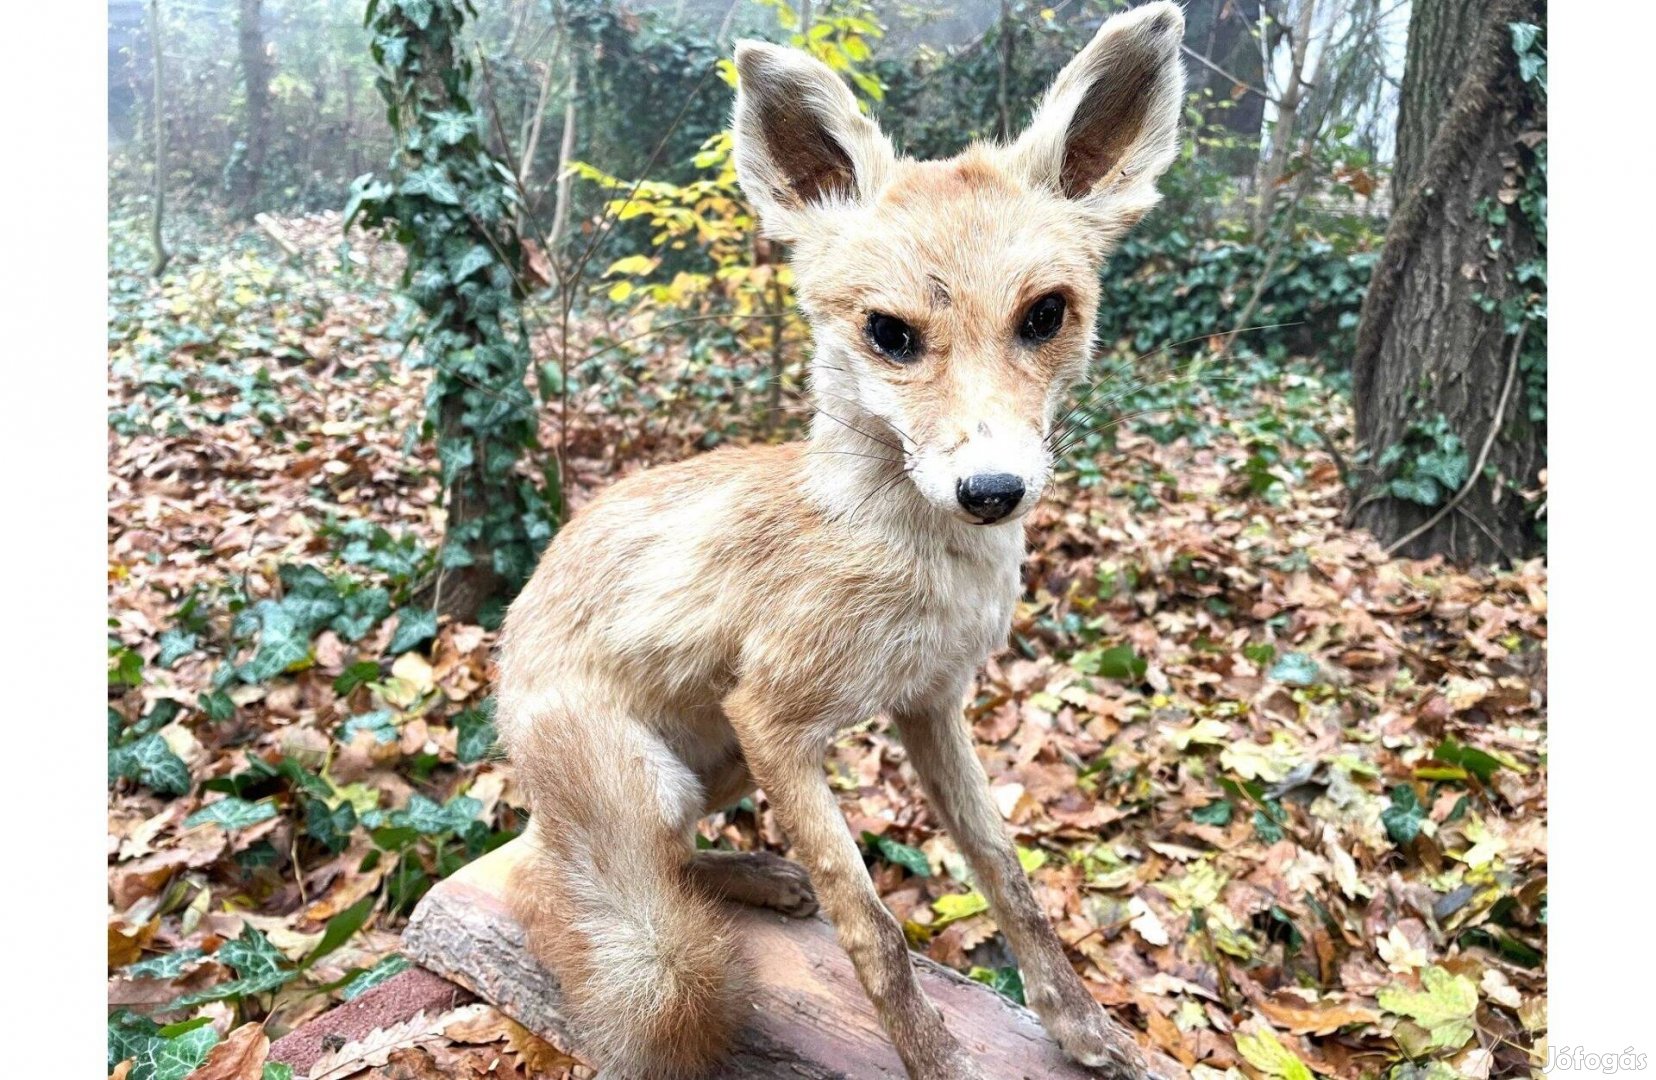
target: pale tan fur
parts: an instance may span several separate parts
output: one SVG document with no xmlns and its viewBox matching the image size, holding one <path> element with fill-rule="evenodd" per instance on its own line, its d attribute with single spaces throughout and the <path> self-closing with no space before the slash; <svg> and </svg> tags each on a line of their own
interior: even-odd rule
<svg viewBox="0 0 1656 1080">
<path fill-rule="evenodd" d="M 716 902 L 720 897 L 805 915 L 815 906 L 798 868 L 774 857 L 694 853 L 696 820 L 762 786 L 911 1076 L 917 1080 L 973 1080 L 981 1075 L 917 987 L 902 932 L 875 892 L 821 769 L 826 747 L 840 730 L 877 712 L 891 715 L 939 817 L 955 838 L 1022 965 L 1030 1003 L 1070 1055 L 1125 1077 L 1143 1072 L 1137 1048 L 1088 995 L 1035 899 L 992 801 L 959 708 L 973 671 L 1005 638 L 1019 589 L 1023 513 L 1038 498 L 1051 470 L 1046 440 L 1063 397 L 1083 371 L 1093 331 L 1100 262 L 1112 242 L 1155 203 L 1154 179 L 1173 156 L 1181 89 L 1179 8 L 1159 2 L 1113 18 L 1058 78 L 1026 133 L 1010 147 L 978 145 L 943 163 L 902 160 L 832 71 L 801 53 L 752 42 L 738 46 L 737 159 L 740 180 L 770 233 L 791 243 L 801 308 L 813 328 L 812 392 L 821 410 L 804 444 L 714 452 L 615 484 L 563 529 L 508 616 L 499 656 L 498 727 L 532 801 L 531 840 L 539 850 L 513 888 L 535 952 L 558 976 L 580 1045 L 616 1080 L 677 1080 L 705 1074 L 739 1027 L 748 995 L 746 965 Z M 986 470 L 1018 475 L 1026 492 L 1008 518 L 983 526 L 957 501 L 956 482 Z M 926 343 L 915 363 L 897 364 L 874 349 L 865 327 L 876 310 L 906 320 Z M 1038 346 L 1016 336 L 1030 303 L 1052 292 L 1068 301 L 1062 329 Z"/>
</svg>

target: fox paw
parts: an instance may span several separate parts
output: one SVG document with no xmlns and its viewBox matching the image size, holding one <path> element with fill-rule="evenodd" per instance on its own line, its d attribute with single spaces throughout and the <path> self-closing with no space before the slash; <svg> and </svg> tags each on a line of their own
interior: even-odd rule
<svg viewBox="0 0 1656 1080">
<path fill-rule="evenodd" d="M 759 905 L 793 918 L 805 918 L 814 915 L 818 909 L 818 902 L 807 871 L 796 863 L 770 853 L 755 853 L 755 858 L 764 860 L 755 868 L 756 874 L 765 881 L 756 901 Z"/>
<path fill-rule="evenodd" d="M 1080 1063 L 1100 1070 L 1102 1074 L 1115 1080 L 1146 1080 L 1152 1076 L 1137 1045 L 1130 1035 L 1110 1018 L 1100 1005 L 1090 1000 L 1079 1007 L 1071 1006 L 1063 1009 L 1045 1020 L 1046 1029 L 1059 1043 L 1068 1056 Z"/>
</svg>

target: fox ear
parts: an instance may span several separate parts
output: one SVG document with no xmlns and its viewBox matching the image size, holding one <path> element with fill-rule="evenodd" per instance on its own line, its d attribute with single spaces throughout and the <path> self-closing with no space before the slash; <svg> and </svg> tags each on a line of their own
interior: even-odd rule
<svg viewBox="0 0 1656 1080">
<path fill-rule="evenodd" d="M 1179 50 L 1185 22 L 1179 6 L 1165 0 L 1119 14 L 1106 21 L 1092 40 L 1058 75 L 1029 125 L 1009 151 L 1011 164 L 1033 186 L 1044 187 L 1085 204 L 1112 236 L 1132 226 L 1160 200 L 1154 183 L 1178 153 L 1178 123 L 1183 98 L 1184 76 Z"/>
<path fill-rule="evenodd" d="M 759 212 L 766 233 L 781 240 L 795 239 L 805 227 L 811 208 L 868 200 L 884 186 L 896 155 L 875 122 L 862 115 L 848 87 L 830 68 L 805 52 L 757 41 L 740 41 L 734 55 L 739 78 L 733 127 L 735 163 L 740 186 Z"/>
</svg>

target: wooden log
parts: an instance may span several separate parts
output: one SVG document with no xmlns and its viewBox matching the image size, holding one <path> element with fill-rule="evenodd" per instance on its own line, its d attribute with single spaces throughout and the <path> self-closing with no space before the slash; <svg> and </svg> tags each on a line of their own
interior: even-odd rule
<svg viewBox="0 0 1656 1080">
<path fill-rule="evenodd" d="M 757 976 L 753 1018 L 738 1040 L 732 1057 L 713 1080 L 905 1080 L 906 1075 L 830 926 L 820 918 L 796 920 L 756 908 L 731 908 Z M 532 1030 L 579 1054 L 559 1009 L 556 981 L 528 954 L 522 927 L 514 920 L 503 897 L 511 867 L 529 852 L 520 840 L 511 842 L 433 887 L 418 905 L 402 938 L 409 959 L 466 988 Z M 1030 1011 L 992 990 L 922 956 L 913 957 L 925 991 L 942 1011 L 949 1028 L 995 1080 L 1083 1080 L 1098 1074 L 1069 1061 Z M 1159 1077 L 1184 1078 L 1187 1071 L 1165 1056 L 1151 1055 L 1151 1067 Z"/>
</svg>

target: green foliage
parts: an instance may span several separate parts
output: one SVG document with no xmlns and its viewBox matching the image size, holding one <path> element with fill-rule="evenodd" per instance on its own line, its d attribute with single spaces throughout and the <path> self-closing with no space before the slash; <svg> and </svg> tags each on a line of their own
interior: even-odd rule
<svg viewBox="0 0 1656 1080">
<path fill-rule="evenodd" d="M 109 317 L 112 374 L 133 379 L 141 393 L 108 415 L 111 427 L 121 436 L 163 432 L 178 433 L 237 422 L 245 423 L 256 437 L 284 440 L 286 412 L 271 362 L 286 364 L 307 361 L 303 338 L 313 332 L 324 311 L 319 288 L 296 269 L 279 263 L 250 241 L 228 246 L 198 237 L 194 223 L 181 228 L 188 244 L 202 255 L 198 262 L 180 263 L 163 277 L 158 297 L 147 293 L 148 251 L 141 246 L 137 219 L 121 216 L 111 222 L 109 255 L 112 269 Z"/>
<path fill-rule="evenodd" d="M 865 832 L 862 838 L 866 847 L 891 864 L 903 867 L 917 877 L 929 877 L 931 873 L 929 862 L 924 853 L 917 849 L 886 836 Z"/>
<path fill-rule="evenodd" d="M 1381 819 L 1391 840 L 1399 846 L 1407 845 L 1420 833 L 1422 824 L 1427 818 L 1427 811 L 1421 804 L 1413 787 L 1407 784 L 1400 784 L 1393 787 L 1390 793 L 1390 805 L 1381 812 Z"/>
<path fill-rule="evenodd" d="M 1439 413 L 1423 421 L 1415 421 L 1408 425 L 1400 439 L 1384 449 L 1374 462 L 1393 496 L 1429 507 L 1441 504 L 1465 483 L 1471 466 L 1470 457 L 1462 441 L 1443 414 Z"/>
<path fill-rule="evenodd" d="M 527 329 L 520 309 L 523 250 L 513 219 L 521 204 L 509 169 L 489 152 L 482 139 L 482 120 L 469 95 L 473 69 L 460 39 L 472 7 L 459 0 L 369 0 L 365 22 L 374 32 L 372 52 L 381 69 L 378 85 L 398 140 L 390 178 L 363 175 L 354 182 L 345 217 L 391 233 L 409 252 L 403 287 L 424 318 L 418 332 L 421 361 L 434 369 L 427 401 L 427 434 L 435 433 L 450 518 L 441 561 L 450 570 L 486 561 L 510 591 L 526 580 L 555 526 L 559 478 L 548 473 L 537 480 L 518 466 L 537 447 L 534 402 L 526 383 L 531 361 Z"/>
<path fill-rule="evenodd" d="M 187 766 L 169 746 L 158 730 L 171 722 L 179 710 L 177 702 L 164 698 L 155 704 L 149 713 L 130 726 L 115 708 L 108 709 L 108 774 L 112 786 L 118 778 L 130 779 L 164 795 L 184 795 L 190 791 L 190 778 Z M 126 654 L 136 659 L 138 654 L 123 650 Z"/>
<path fill-rule="evenodd" d="M 351 1001 L 410 967 L 410 961 L 401 954 L 392 954 L 383 958 L 370 968 L 361 970 L 349 977 L 342 987 L 342 997 L 347 1001 Z"/>
<path fill-rule="evenodd" d="M 217 1032 L 204 1018 L 201 1022 L 164 1028 L 145 1017 L 124 1009 L 112 1014 L 108 1020 L 108 1068 L 111 1072 L 120 1062 L 130 1059 L 134 1061 L 127 1080 L 182 1080 L 197 1068 L 220 1039 Z"/>
<path fill-rule="evenodd" d="M 974 966 L 967 972 L 970 978 L 986 985 L 1021 1005 L 1025 1004 L 1025 989 L 1019 968 L 1012 966 L 993 968 Z"/>
<path fill-rule="evenodd" d="M 261 931 L 247 924 L 238 938 L 224 943 L 213 956 L 217 962 L 230 968 L 236 977 L 205 989 L 183 995 L 169 1003 L 168 1010 L 187 1008 L 210 1002 L 237 999 L 274 990 L 298 977 L 300 969 L 290 964 Z"/>
<path fill-rule="evenodd" d="M 1234 805 L 1227 799 L 1218 799 L 1203 806 L 1192 810 L 1190 815 L 1192 820 L 1198 823 L 1222 827 L 1230 824 L 1234 813 Z"/>
<path fill-rule="evenodd" d="M 671 412 L 686 398 L 702 406 L 704 423 L 719 410 L 735 406 L 726 423 L 710 422 L 709 442 L 758 426 L 771 430 L 779 418 L 771 412 L 781 385 L 799 384 L 805 327 L 793 305 L 793 274 L 772 248 L 765 258 L 753 241 L 758 227 L 737 185 L 730 131 L 721 129 L 705 137 L 691 161 L 696 173 L 683 181 L 650 178 L 626 179 L 588 163 L 574 162 L 572 172 L 606 194 L 605 212 L 616 220 L 618 236 L 636 246 L 613 258 L 604 273 L 607 302 L 626 309 L 630 331 L 621 341 L 594 340 L 598 348 L 574 373 L 582 384 L 603 388 L 602 404 L 613 411 Z M 797 14 L 785 0 L 764 0 L 778 22 L 781 42 L 809 52 L 854 84 L 866 109 L 883 100 L 886 87 L 872 67 L 873 47 L 885 33 L 866 0 L 831 0 L 816 11 L 809 32 L 801 32 Z M 676 331 L 689 354 L 667 384 L 639 350 L 620 346 Z M 737 75 L 730 60 L 718 59 L 715 70 L 731 88 Z"/>
<path fill-rule="evenodd" d="M 1511 273 L 1515 287 L 1500 308 L 1506 334 L 1513 335 L 1526 326 L 1524 346 L 1519 355 L 1519 369 L 1522 374 L 1528 419 L 1536 423 L 1546 421 L 1548 276 L 1547 179 L 1548 145 L 1544 128 L 1528 133 L 1520 139 L 1517 191 L 1502 190 L 1494 205 L 1485 204 L 1491 216 L 1510 198 L 1513 209 L 1527 221 L 1534 234 L 1538 249 L 1537 258 L 1520 263 Z M 1547 56 L 1544 27 L 1516 22 L 1509 27 L 1522 81 L 1531 91 L 1533 108 L 1544 109 L 1547 98 Z"/>
<path fill-rule="evenodd" d="M 1321 678 L 1319 668 L 1314 658 L 1306 654 L 1298 652 L 1285 653 L 1269 670 L 1269 677 L 1286 685 L 1301 687 L 1315 685 Z"/>
<path fill-rule="evenodd" d="M 1078 654 L 1070 661 L 1077 671 L 1135 684 L 1142 681 L 1148 669 L 1147 661 L 1138 655 L 1131 645 L 1123 644 L 1107 648 L 1090 650 Z"/>
<path fill-rule="evenodd" d="M 186 818 L 185 827 L 192 827 L 211 823 L 230 831 L 248 827 L 276 817 L 276 808 L 271 802 L 251 802 L 232 796 L 211 803 Z"/>
<path fill-rule="evenodd" d="M 490 755 L 496 748 L 497 733 L 489 714 L 482 710 L 467 710 L 456 715 L 453 722 L 457 732 L 456 756 L 459 761 L 467 764 L 479 761 Z"/>
</svg>

